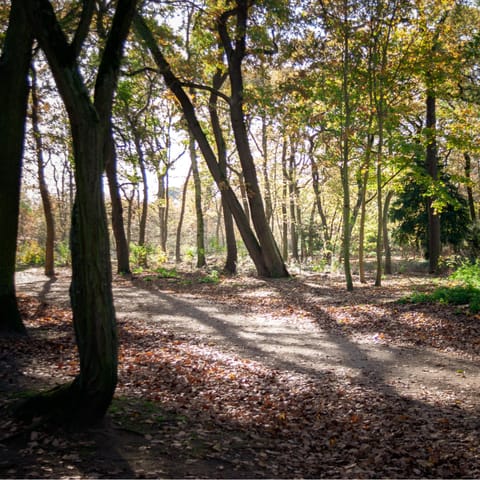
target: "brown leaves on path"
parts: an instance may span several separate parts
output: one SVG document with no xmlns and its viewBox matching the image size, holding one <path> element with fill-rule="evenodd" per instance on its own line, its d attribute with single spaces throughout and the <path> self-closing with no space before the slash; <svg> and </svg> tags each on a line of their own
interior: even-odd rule
<svg viewBox="0 0 480 480">
<path fill-rule="evenodd" d="M 123 467 L 112 472 L 112 458 L 102 463 L 88 460 L 102 455 L 97 433 L 78 440 L 87 444 L 80 448 L 70 439 L 35 430 L 19 441 L 15 434 L 25 428 L 4 415 L 0 423 L 0 472 L 9 476 L 62 476 L 70 471 L 81 477 L 161 476 L 166 477 L 240 478 L 283 477 L 362 478 L 480 477 L 479 406 L 464 408 L 461 397 L 440 399 L 426 395 L 422 400 L 406 398 L 389 385 L 367 383 L 331 370 L 314 377 L 268 367 L 258 362 L 224 351 L 221 346 L 163 329 L 161 325 L 136 319 L 120 322 L 120 380 L 111 415 L 117 436 L 116 452 Z M 373 301 L 363 292 L 356 297 L 332 296 L 328 304 L 326 289 L 311 284 L 254 281 L 248 286 L 233 282 L 215 286 L 199 286 L 195 294 L 225 302 L 247 310 L 290 316 L 293 322 L 313 322 L 351 336 L 384 335 L 380 340 L 418 345 L 418 340 L 433 347 L 470 354 L 479 336 L 471 317 L 439 309 L 439 320 L 429 311 L 401 305 Z M 26 297 L 22 299 L 31 338 L 11 341 L 0 340 L 1 384 L 11 402 L 15 391 L 43 386 L 50 381 L 63 381 L 76 373 L 76 355 L 68 312 Z M 16 460 L 25 459 L 22 469 L 12 467 L 12 448 L 16 449 Z M 459 336 L 466 330 L 471 336 L 462 348 Z M 118 431 L 136 432 L 136 437 L 118 437 Z M 443 325 L 437 336 L 443 341 L 431 340 L 438 332 L 435 320 Z M 63 460 L 62 468 L 54 460 L 56 451 Z M 41 470 L 33 457 L 45 459 Z M 169 291 L 184 288 L 168 282 Z M 447 327 L 454 320 L 459 321 L 457 330 Z"/>
</svg>

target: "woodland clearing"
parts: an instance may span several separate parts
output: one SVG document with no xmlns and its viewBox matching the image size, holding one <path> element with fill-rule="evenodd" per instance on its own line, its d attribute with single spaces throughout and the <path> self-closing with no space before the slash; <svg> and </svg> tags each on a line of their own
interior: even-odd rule
<svg viewBox="0 0 480 480">
<path fill-rule="evenodd" d="M 384 287 L 359 286 L 352 292 L 346 292 L 341 278 L 321 274 L 303 275 L 287 280 L 267 280 L 241 276 L 210 282 L 203 274 L 183 272 L 169 279 L 157 274 L 141 274 L 131 278 L 115 277 L 114 292 L 120 337 L 119 380 L 116 397 L 104 425 L 82 432 L 65 431 L 36 424 L 25 425 L 13 420 L 8 409 L 22 395 L 73 379 L 78 367 L 68 299 L 69 274 L 66 269 L 50 280 L 37 268 L 17 273 L 17 283 L 29 338 L 0 339 L 0 381 L 2 416 L 0 422 L 0 473 L 1 477 L 78 478 L 290 478 L 294 477 L 353 478 L 480 478 L 480 318 L 462 308 L 432 304 L 411 305 L 397 302 L 403 295 L 432 288 L 432 280 L 422 276 L 403 275 L 386 279 Z"/>
</svg>

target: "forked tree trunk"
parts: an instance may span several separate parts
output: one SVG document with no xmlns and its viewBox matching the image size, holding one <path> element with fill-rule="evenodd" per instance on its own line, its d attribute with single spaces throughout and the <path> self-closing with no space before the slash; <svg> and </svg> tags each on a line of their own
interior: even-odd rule
<svg viewBox="0 0 480 480">
<path fill-rule="evenodd" d="M 20 193 L 20 187 L 26 113 L 28 97 L 28 85 L 27 81 L 33 41 L 24 11 L 24 0 L 12 0 L 11 4 L 9 21 L 0 64 L 0 233 L 0 333 L 26 334 L 26 330 L 18 309 L 15 287 L 15 269 Z"/>
<path fill-rule="evenodd" d="M 278 276 L 276 271 L 272 270 L 266 261 L 263 250 L 249 225 L 247 217 L 220 166 L 208 140 L 199 123 L 190 99 L 183 88 L 180 81 L 173 73 L 168 63 L 159 48 L 150 30 L 141 17 L 137 14 L 134 19 L 134 25 L 136 32 L 145 43 L 152 55 L 168 87 L 179 101 L 190 130 L 194 136 L 205 160 L 211 174 L 235 219 L 239 231 L 246 247 L 254 263 L 259 276 L 270 277 Z"/>
<path fill-rule="evenodd" d="M 19 413 L 25 416 L 46 415 L 57 421 L 85 426 L 101 420 L 111 402 L 117 381 L 117 335 L 112 293 L 107 222 L 103 196 L 102 179 L 104 164 L 105 143 L 123 46 L 135 8 L 135 0 L 119 0 L 96 78 L 94 104 L 90 101 L 90 96 L 81 76 L 77 59 L 82 41 L 87 34 L 94 6 L 93 2 L 86 2 L 85 10 L 72 45 L 68 44 L 51 5 L 47 0 L 28 0 L 29 22 L 41 47 L 45 53 L 68 113 L 71 127 L 75 165 L 76 194 L 72 218 L 71 238 L 72 260 L 72 280 L 70 291 L 74 326 L 80 361 L 80 371 L 72 383 L 29 399 Z"/>
<path fill-rule="evenodd" d="M 236 0 L 236 8 L 227 11 L 217 19 L 217 27 L 227 59 L 231 91 L 230 106 L 230 115 L 232 128 L 246 186 L 252 221 L 258 240 L 261 246 L 263 258 L 271 277 L 289 277 L 288 272 L 267 220 L 254 162 L 249 143 L 244 114 L 242 62 L 246 53 L 247 22 L 249 5 L 248 0 Z M 227 22 L 234 15 L 236 25 L 235 37 L 232 42 Z"/>
</svg>

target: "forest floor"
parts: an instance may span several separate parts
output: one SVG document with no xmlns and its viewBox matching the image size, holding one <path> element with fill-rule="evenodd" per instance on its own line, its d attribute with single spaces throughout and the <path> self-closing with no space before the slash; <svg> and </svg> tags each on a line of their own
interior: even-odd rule
<svg viewBox="0 0 480 480">
<path fill-rule="evenodd" d="M 351 293 L 346 292 L 341 278 L 319 274 L 298 276 L 288 280 L 266 280 L 242 276 L 219 279 L 199 273 L 180 273 L 174 279 L 146 273 L 129 278 L 115 277 L 114 292 L 120 339 L 119 385 L 105 424 L 82 432 L 64 431 L 43 426 L 22 424 L 11 418 L 10 409 L 22 396 L 72 379 L 78 368 L 68 299 L 69 271 L 63 270 L 53 279 L 45 278 L 39 269 L 30 269 L 17 274 L 17 288 L 30 337 L 0 340 L 0 477 L 25 478 L 387 478 L 480 478 L 480 316 L 469 314 L 464 308 L 429 304 L 412 305 L 398 302 L 404 295 L 433 288 L 432 278 L 404 274 L 384 280 L 384 287 L 359 286 Z"/>
</svg>

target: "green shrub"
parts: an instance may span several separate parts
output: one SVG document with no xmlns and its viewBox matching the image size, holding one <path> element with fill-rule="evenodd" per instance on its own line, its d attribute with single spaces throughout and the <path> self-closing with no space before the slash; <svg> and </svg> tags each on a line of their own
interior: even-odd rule
<svg viewBox="0 0 480 480">
<path fill-rule="evenodd" d="M 471 313 L 476 313 L 480 311 L 480 266 L 477 264 L 464 264 L 453 273 L 449 277 L 450 282 L 446 285 L 438 287 L 431 293 L 415 293 L 401 300 L 404 302 L 419 303 L 441 303 L 453 305 L 468 305 Z"/>
<path fill-rule="evenodd" d="M 155 271 L 158 275 L 158 277 L 163 278 L 178 278 L 178 274 L 175 268 L 169 269 L 163 267 L 159 267 L 155 269 Z"/>
<path fill-rule="evenodd" d="M 220 280 L 220 275 L 218 271 L 216 270 L 212 270 L 209 274 L 204 276 L 199 279 L 199 283 L 205 283 L 218 284 Z"/>
</svg>

